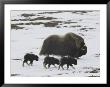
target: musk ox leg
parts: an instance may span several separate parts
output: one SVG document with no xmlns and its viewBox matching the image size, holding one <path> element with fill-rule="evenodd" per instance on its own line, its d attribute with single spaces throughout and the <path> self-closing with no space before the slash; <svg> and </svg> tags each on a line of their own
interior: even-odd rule
<svg viewBox="0 0 110 87">
<path fill-rule="evenodd" d="M 62 64 L 59 64 L 59 66 L 58 71 L 60 68 L 61 66 L 64 71 L 64 69 Z"/>
<path fill-rule="evenodd" d="M 75 69 L 72 64 L 70 66 L 74 69 Z"/>
<path fill-rule="evenodd" d="M 51 64 L 48 64 L 48 69 L 49 69 Z"/>
<path fill-rule="evenodd" d="M 26 63 L 29 67 L 28 61 Z"/>
<path fill-rule="evenodd" d="M 30 61 L 30 65 L 32 66 L 33 65 L 33 61 Z"/>
<path fill-rule="evenodd" d="M 62 65 L 60 63 L 58 69 L 59 70 L 61 66 L 62 68 Z"/>
<path fill-rule="evenodd" d="M 69 64 L 67 64 L 67 71 L 69 67 Z"/>
<path fill-rule="evenodd" d="M 60 65 L 64 71 L 63 64 L 60 64 Z"/>
<path fill-rule="evenodd" d="M 24 68 L 24 65 L 25 61 L 24 60 L 22 65 Z"/>
<path fill-rule="evenodd" d="M 56 68 L 55 64 L 53 64 L 55 68 Z"/>
<path fill-rule="evenodd" d="M 28 66 L 29 64 L 28 65 L 27 60 L 24 60 L 23 62 L 23 66 L 24 68 L 24 64 L 25 62 Z"/>
<path fill-rule="evenodd" d="M 44 61 L 43 64 L 44 68 L 48 69 L 47 68 L 46 65 L 47 65 Z"/>
<path fill-rule="evenodd" d="M 61 66 L 64 71 L 63 65 L 61 65 Z"/>
<path fill-rule="evenodd" d="M 58 71 L 60 69 L 60 65 L 59 64 Z"/>
<path fill-rule="evenodd" d="M 61 64 L 60 62 L 58 69 L 59 70 L 61 66 Z"/>
</svg>

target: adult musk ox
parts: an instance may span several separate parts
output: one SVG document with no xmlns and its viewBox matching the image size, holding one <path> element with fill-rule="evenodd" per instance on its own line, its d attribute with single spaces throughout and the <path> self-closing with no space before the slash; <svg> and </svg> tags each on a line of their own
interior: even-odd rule
<svg viewBox="0 0 110 87">
<path fill-rule="evenodd" d="M 44 58 L 44 60 L 43 64 L 46 69 L 47 67 L 46 66 L 48 63 L 48 67 L 49 69 L 50 65 L 54 65 L 55 67 L 55 64 L 59 65 L 59 60 L 53 57 L 50 57 L 48 56 Z"/>
<path fill-rule="evenodd" d="M 63 70 L 64 69 L 63 66 L 63 65 L 67 64 L 67 69 L 68 69 L 70 65 L 73 69 L 74 68 L 72 64 L 77 65 L 77 60 L 71 57 L 62 57 L 60 60 L 59 68 L 58 68 L 59 70 L 61 66 Z"/>
<path fill-rule="evenodd" d="M 52 35 L 45 39 L 42 46 L 40 53 L 40 55 L 49 55 L 47 56 L 51 55 L 55 55 L 66 56 L 70 56 L 74 58 L 76 58 L 81 57 L 81 56 L 86 54 L 87 52 L 87 48 L 85 44 L 84 39 L 82 37 L 70 32 L 71 33 L 68 33 L 65 35 L 64 36 Z"/>
<path fill-rule="evenodd" d="M 23 64 L 24 67 L 24 63 L 25 63 L 29 65 L 31 64 L 32 67 L 32 65 L 34 60 L 38 61 L 38 57 L 39 58 L 37 55 L 28 53 L 26 55 L 25 53 Z M 28 61 L 30 61 L 30 63 L 28 64 Z"/>
</svg>

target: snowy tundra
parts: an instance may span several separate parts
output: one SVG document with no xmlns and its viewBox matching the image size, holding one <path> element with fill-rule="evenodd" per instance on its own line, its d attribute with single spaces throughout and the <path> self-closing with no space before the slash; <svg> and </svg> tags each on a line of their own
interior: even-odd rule
<svg viewBox="0 0 110 87">
<path fill-rule="evenodd" d="M 10 75 L 12 76 L 25 77 L 100 77 L 100 11 L 96 10 L 92 10 L 88 11 L 89 10 L 80 11 L 75 10 L 71 11 L 11 11 L 11 56 L 10 60 L 11 64 L 11 71 Z M 58 70 L 58 65 L 54 66 L 52 66 L 48 69 L 44 68 L 43 63 L 45 56 L 41 55 L 39 55 L 43 42 L 49 35 L 57 34 L 58 35 L 64 35 L 69 32 L 72 32 L 84 38 L 85 43 L 87 46 L 87 54 L 83 56 L 80 57 L 77 61 L 77 65 L 73 65 L 74 67 L 74 69 L 70 67 L 67 71 L 66 66 L 65 64 L 64 66 L 64 70 L 62 69 Z M 24 55 L 27 53 L 32 53 L 39 56 L 39 61 L 33 61 L 33 65 L 31 66 L 26 65 L 26 63 L 24 67 L 22 66 Z M 50 55 L 58 59 L 59 59 L 62 57 L 55 55 Z"/>
</svg>

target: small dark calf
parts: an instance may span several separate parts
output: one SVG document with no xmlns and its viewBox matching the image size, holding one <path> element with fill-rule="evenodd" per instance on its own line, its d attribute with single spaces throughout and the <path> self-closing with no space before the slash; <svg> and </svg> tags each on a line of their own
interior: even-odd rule
<svg viewBox="0 0 110 87">
<path fill-rule="evenodd" d="M 23 67 L 25 62 L 27 64 L 29 65 L 31 64 L 32 67 L 32 65 L 34 60 L 38 61 L 38 57 L 39 58 L 37 55 L 33 54 L 30 54 L 28 53 L 24 56 Z M 28 61 L 30 61 L 30 63 L 28 64 Z"/>
<path fill-rule="evenodd" d="M 77 60 L 72 57 L 62 57 L 60 60 L 60 62 L 58 70 L 59 70 L 61 65 L 62 69 L 64 69 L 63 66 L 63 65 L 67 64 L 67 69 L 68 69 L 70 65 L 73 69 L 74 68 L 72 64 L 77 65 Z"/>
<path fill-rule="evenodd" d="M 46 69 L 47 67 L 46 66 L 48 63 L 48 67 L 49 69 L 50 65 L 54 65 L 56 68 L 55 64 L 59 65 L 59 60 L 53 57 L 45 57 L 44 60 L 43 64 Z"/>
</svg>

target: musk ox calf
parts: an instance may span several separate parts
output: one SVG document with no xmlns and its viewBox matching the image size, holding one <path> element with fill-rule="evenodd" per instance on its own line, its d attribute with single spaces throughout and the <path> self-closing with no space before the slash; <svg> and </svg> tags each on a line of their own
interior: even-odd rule
<svg viewBox="0 0 110 87">
<path fill-rule="evenodd" d="M 39 58 L 37 55 L 33 54 L 30 54 L 28 53 L 24 56 L 23 67 L 25 62 L 27 65 L 32 65 L 30 66 L 32 66 L 34 60 L 38 61 L 38 57 Z M 30 63 L 28 64 L 28 61 L 30 61 Z"/>
<path fill-rule="evenodd" d="M 64 69 L 63 66 L 63 65 L 67 64 L 67 69 L 68 69 L 70 65 L 73 69 L 74 68 L 72 64 L 77 65 L 77 60 L 71 57 L 62 57 L 60 60 L 58 71 L 59 70 L 61 65 L 62 69 Z"/>
<path fill-rule="evenodd" d="M 47 67 L 46 66 L 48 63 L 48 67 L 49 69 L 50 65 L 54 65 L 56 68 L 55 64 L 59 65 L 59 60 L 53 57 L 45 57 L 44 60 L 43 64 L 46 69 Z"/>
</svg>

